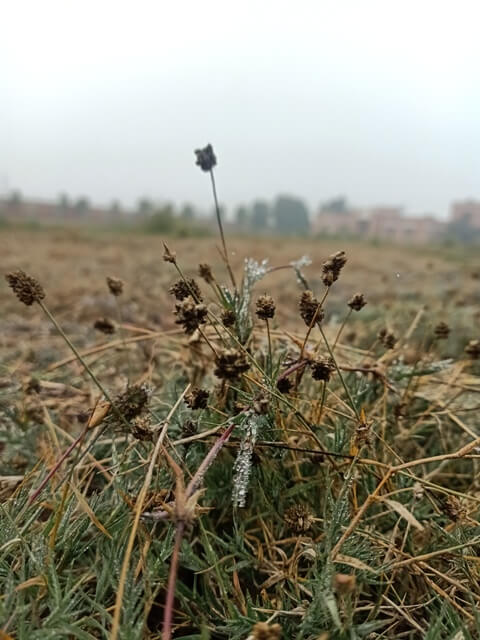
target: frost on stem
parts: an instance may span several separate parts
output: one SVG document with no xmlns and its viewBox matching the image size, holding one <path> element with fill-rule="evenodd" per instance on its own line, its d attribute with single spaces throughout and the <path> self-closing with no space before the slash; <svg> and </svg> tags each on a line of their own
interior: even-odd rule
<svg viewBox="0 0 480 640">
<path fill-rule="evenodd" d="M 312 264 L 312 261 L 309 256 L 305 255 L 295 261 L 290 262 L 290 266 L 294 269 L 297 277 L 297 283 L 307 288 L 308 288 L 306 281 L 301 269 L 308 266 Z"/>
<path fill-rule="evenodd" d="M 267 265 L 269 259 L 265 259 L 260 263 L 251 258 L 246 258 L 245 261 L 243 282 L 240 295 L 236 302 L 236 314 L 238 322 L 240 340 L 243 342 L 248 338 L 252 327 L 252 320 L 250 316 L 250 306 L 253 288 L 255 284 L 261 280 L 266 274 L 268 270 Z"/>
<path fill-rule="evenodd" d="M 241 508 L 245 507 L 251 472 L 253 451 L 258 436 L 259 430 L 265 421 L 265 417 L 257 415 L 254 411 L 250 411 L 246 414 L 246 418 L 242 425 L 243 433 L 238 454 L 234 464 L 234 473 L 232 496 L 234 506 Z"/>
</svg>

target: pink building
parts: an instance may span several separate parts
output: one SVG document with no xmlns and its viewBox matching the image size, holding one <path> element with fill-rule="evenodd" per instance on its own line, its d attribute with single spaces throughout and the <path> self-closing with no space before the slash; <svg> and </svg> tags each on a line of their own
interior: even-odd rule
<svg viewBox="0 0 480 640">
<path fill-rule="evenodd" d="M 450 217 L 452 222 L 463 222 L 476 229 L 480 229 L 480 202 L 469 198 L 468 200 L 453 202 L 451 206 Z"/>
</svg>

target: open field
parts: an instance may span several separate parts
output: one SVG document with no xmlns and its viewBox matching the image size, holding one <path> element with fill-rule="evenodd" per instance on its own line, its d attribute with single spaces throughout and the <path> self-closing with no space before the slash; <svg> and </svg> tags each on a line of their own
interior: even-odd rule
<svg viewBox="0 0 480 640">
<path fill-rule="evenodd" d="M 479 477 L 480 340 L 480 257 L 460 249 L 377 246 L 323 239 L 228 238 L 229 255 L 238 290 L 236 298 L 214 238 L 183 238 L 70 231 L 0 231 L 2 275 L 21 269 L 38 280 L 46 293 L 28 306 L 15 297 L 2 276 L 0 300 L 0 639 L 88 638 L 236 639 L 240 640 L 392 638 L 473 639 L 480 636 Z M 244 258 L 267 259 L 274 270 L 251 283 L 244 276 Z M 346 305 L 356 292 L 363 293 L 368 304 L 357 312 Z M 208 283 L 196 274 L 200 263 L 210 263 L 215 278 Z M 123 280 L 123 293 L 115 295 L 105 282 L 108 276 Z M 348 262 L 328 267 L 328 256 L 344 249 Z M 298 274 L 288 264 L 306 255 L 313 261 Z M 191 307 L 167 290 L 179 280 Z M 307 285 L 313 291 L 314 303 L 304 300 L 302 320 L 298 300 Z M 274 317 L 267 301 L 255 307 L 262 293 L 274 298 Z M 165 262 L 162 239 L 177 256 Z M 202 294 L 180 277 L 196 279 Z M 233 315 L 233 325 L 221 320 L 227 310 Z M 325 287 L 327 274 L 339 277 Z"/>
</svg>

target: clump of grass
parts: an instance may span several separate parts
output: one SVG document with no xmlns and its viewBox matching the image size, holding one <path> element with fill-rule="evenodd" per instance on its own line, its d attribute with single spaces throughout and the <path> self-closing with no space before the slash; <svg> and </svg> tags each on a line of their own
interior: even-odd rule
<svg viewBox="0 0 480 640">
<path fill-rule="evenodd" d="M 239 639 L 478 638 L 478 547 L 480 540 L 477 467 L 480 443 L 476 422 L 480 389 L 479 346 L 474 334 L 447 358 L 441 354 L 456 335 L 445 321 L 435 323 L 422 308 L 413 319 L 380 317 L 367 325 L 364 349 L 342 343 L 343 329 L 364 307 L 370 291 L 345 298 L 339 329 L 328 324 L 331 291 L 340 286 L 349 264 L 344 250 L 322 260 L 320 272 L 307 279 L 308 258 L 273 266 L 246 255 L 241 278 L 230 263 L 213 172 L 217 159 L 210 145 L 196 152 L 198 166 L 210 176 L 219 229 L 223 274 L 202 261 L 197 282 L 188 271 L 193 266 L 165 244 L 163 267 L 171 269 L 171 322 L 179 327 L 169 334 L 133 327 L 156 340 L 157 353 L 128 352 L 128 376 L 118 365 L 108 384 L 101 378 L 113 368 L 106 358 L 113 349 L 131 344 L 125 335 L 93 350 L 96 360 L 91 364 L 44 302 L 46 293 L 38 280 L 22 271 L 9 272 L 6 282 L 24 305 L 38 305 L 73 355 L 62 363 L 78 370 L 74 382 L 59 368 L 42 371 L 0 401 L 6 434 L 2 446 L 13 461 L 21 449 L 26 456 L 20 471 L 0 477 L 0 630 L 6 637 Z M 290 269 L 300 289 L 288 308 L 297 318 L 296 331 L 282 328 L 282 304 L 268 292 L 268 283 L 280 269 Z M 124 325 L 118 299 L 128 297 L 121 279 L 109 277 L 106 283 L 117 304 L 119 327 Z M 109 337 L 117 327 L 101 315 L 95 327 Z M 69 421 L 72 396 L 82 407 L 82 420 Z"/>
</svg>

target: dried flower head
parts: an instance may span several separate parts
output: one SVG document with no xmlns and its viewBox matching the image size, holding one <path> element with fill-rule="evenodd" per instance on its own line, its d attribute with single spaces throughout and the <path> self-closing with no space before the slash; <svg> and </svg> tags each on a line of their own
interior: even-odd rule
<svg viewBox="0 0 480 640">
<path fill-rule="evenodd" d="M 199 276 L 209 284 L 213 283 L 214 282 L 214 278 L 211 267 L 209 264 L 205 263 L 200 263 L 198 269 Z"/>
<path fill-rule="evenodd" d="M 184 300 L 176 304 L 174 313 L 177 317 L 176 324 L 181 324 L 184 328 L 186 334 L 189 335 L 193 334 L 200 324 L 205 324 L 207 317 L 207 307 L 203 304 L 196 304 L 192 297 L 189 297 Z"/>
<path fill-rule="evenodd" d="M 341 595 L 345 595 L 350 593 L 354 591 L 356 587 L 356 577 L 352 574 L 348 574 L 338 573 L 334 575 L 333 582 L 333 586 L 335 591 Z"/>
<path fill-rule="evenodd" d="M 382 328 L 377 335 L 377 336 L 381 344 L 388 349 L 393 349 L 397 341 L 397 340 L 393 332 L 385 328 Z"/>
<path fill-rule="evenodd" d="M 186 420 L 183 424 L 181 428 L 181 434 L 183 438 L 192 436 L 196 434 L 198 430 L 198 423 L 192 420 Z"/>
<path fill-rule="evenodd" d="M 209 396 L 209 392 L 205 390 L 201 389 L 197 387 L 193 387 L 185 396 L 185 402 L 189 408 L 193 410 L 206 408 Z"/>
<path fill-rule="evenodd" d="M 99 331 L 105 334 L 110 335 L 114 333 L 116 329 L 114 323 L 109 319 L 104 317 L 96 320 L 94 324 L 94 328 Z"/>
<path fill-rule="evenodd" d="M 270 405 L 269 399 L 261 393 L 260 395 L 255 398 L 253 402 L 253 409 L 257 415 L 267 415 Z"/>
<path fill-rule="evenodd" d="M 123 293 L 124 283 L 121 279 L 109 276 L 107 276 L 106 281 L 109 289 L 112 295 L 116 297 L 120 296 Z"/>
<path fill-rule="evenodd" d="M 299 303 L 300 314 L 306 325 L 311 326 L 314 321 L 320 322 L 324 317 L 324 313 L 320 306 L 319 302 L 310 290 L 307 290 L 302 293 Z"/>
<path fill-rule="evenodd" d="M 329 286 L 335 282 L 338 278 L 342 269 L 345 265 L 347 261 L 345 251 L 339 251 L 330 256 L 322 265 L 322 280 L 325 286 Z"/>
<path fill-rule="evenodd" d="M 196 163 L 203 171 L 207 172 L 212 170 L 216 166 L 217 160 L 212 146 L 213 145 L 209 144 L 202 149 L 195 150 L 196 159 Z"/>
<path fill-rule="evenodd" d="M 257 299 L 256 306 L 256 314 L 258 318 L 265 320 L 273 318 L 275 314 L 275 305 L 274 301 L 270 296 L 266 295 L 262 295 Z"/>
<path fill-rule="evenodd" d="M 216 360 L 216 367 L 213 374 L 222 379 L 236 379 L 250 368 L 250 365 L 244 353 L 235 349 L 224 349 L 219 351 Z"/>
<path fill-rule="evenodd" d="M 177 300 L 183 300 L 189 296 L 195 297 L 193 298 L 198 301 L 202 301 L 201 291 L 196 281 L 193 278 L 185 280 L 180 280 L 173 284 L 168 290 L 170 294 L 174 295 Z"/>
<path fill-rule="evenodd" d="M 176 262 L 176 254 L 175 252 L 171 252 L 165 242 L 162 244 L 164 245 L 164 249 L 163 260 L 170 263 L 175 264 Z"/>
<path fill-rule="evenodd" d="M 472 359 L 476 359 L 480 358 L 480 340 L 470 340 L 466 347 L 465 348 L 465 353 L 469 355 Z"/>
<path fill-rule="evenodd" d="M 290 393 L 291 390 L 293 386 L 293 383 L 286 377 L 282 378 L 277 379 L 277 388 L 280 393 L 286 394 Z"/>
<path fill-rule="evenodd" d="M 222 311 L 221 317 L 221 321 L 224 326 L 228 328 L 234 326 L 236 321 L 236 316 L 234 311 L 229 309 L 226 309 Z"/>
<path fill-rule="evenodd" d="M 308 506 L 301 504 L 294 504 L 284 514 L 284 520 L 288 527 L 297 533 L 304 533 L 310 529 L 314 520 L 313 515 Z"/>
<path fill-rule="evenodd" d="M 452 495 L 448 495 L 442 502 L 441 506 L 443 513 L 449 517 L 453 522 L 457 522 L 465 519 L 467 515 L 467 510 L 457 497 Z"/>
<path fill-rule="evenodd" d="M 372 428 L 372 421 L 367 420 L 363 407 L 360 414 L 360 419 L 357 424 L 351 440 L 351 446 L 350 451 L 351 455 L 357 455 L 363 446 L 367 445 L 371 445 L 372 439 L 371 426 Z"/>
<path fill-rule="evenodd" d="M 150 395 L 146 385 L 142 384 L 143 385 L 129 385 L 125 391 L 116 398 L 115 405 L 118 410 L 124 417 L 127 421 L 131 421 L 142 413 L 146 408 L 148 404 Z"/>
<path fill-rule="evenodd" d="M 132 420 L 132 435 L 137 439 L 143 441 L 149 441 L 153 440 L 154 432 L 152 427 L 151 420 L 149 413 L 144 415 L 140 415 L 136 417 Z"/>
<path fill-rule="evenodd" d="M 330 358 L 324 358 L 320 357 L 310 361 L 309 364 L 311 370 L 312 378 L 315 380 L 324 381 L 326 382 L 330 380 L 331 375 L 335 369 L 334 361 Z"/>
<path fill-rule="evenodd" d="M 446 339 L 449 337 L 450 331 L 451 331 L 449 325 L 442 321 L 435 326 L 434 330 L 434 334 L 437 339 Z"/>
<path fill-rule="evenodd" d="M 274 624 L 269 624 L 265 622 L 258 622 L 253 626 L 251 635 L 254 640 L 280 640 L 282 635 L 282 629 L 280 625 L 276 623 Z"/>
<path fill-rule="evenodd" d="M 18 270 L 18 271 L 7 273 L 5 277 L 9 286 L 21 302 L 28 306 L 45 298 L 45 293 L 43 288 L 40 284 L 37 279 L 28 275 L 22 270 Z"/>
<path fill-rule="evenodd" d="M 350 308 L 355 311 L 360 311 L 367 303 L 363 294 L 361 293 L 357 293 L 352 296 L 352 297 L 347 303 Z"/>
</svg>

